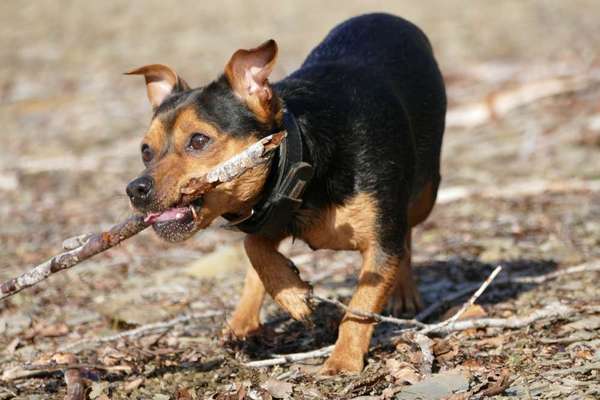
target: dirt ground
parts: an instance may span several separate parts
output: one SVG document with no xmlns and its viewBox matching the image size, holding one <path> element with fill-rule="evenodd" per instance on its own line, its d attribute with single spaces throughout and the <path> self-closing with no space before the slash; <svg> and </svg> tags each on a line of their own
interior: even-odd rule
<svg viewBox="0 0 600 400">
<path fill-rule="evenodd" d="M 450 110 L 444 146 L 443 183 L 437 207 L 413 238 L 415 269 L 426 306 L 483 280 L 497 264 L 505 267 L 500 277 L 536 277 L 600 259 L 600 2 L 594 0 L 473 2 L 469 1 L 283 1 L 275 3 L 224 0 L 219 2 L 108 1 L 103 2 L 49 1 L 4 1 L 0 6 L 0 121 L 0 280 L 11 278 L 60 250 L 64 238 L 105 228 L 129 215 L 124 185 L 143 168 L 137 146 L 151 115 L 141 78 L 121 76 L 122 71 L 152 62 L 172 65 L 190 83 L 201 84 L 217 76 L 232 52 L 275 37 L 281 48 L 276 77 L 290 73 L 333 25 L 352 15 L 375 10 L 387 10 L 417 22 L 430 36 L 447 82 Z M 351 399 L 433 399 L 451 395 L 455 398 L 600 399 L 600 272 L 562 275 L 539 283 L 496 284 L 490 287 L 469 310 L 471 317 L 522 317 L 558 301 L 574 311 L 567 316 L 541 319 L 521 329 L 482 328 L 434 336 L 433 376 L 420 368 L 424 356 L 411 340 L 394 336 L 395 325 L 379 324 L 363 374 L 325 378 L 316 373 L 322 357 L 265 368 L 248 368 L 243 363 L 283 354 L 311 351 L 334 343 L 341 312 L 334 306 L 319 304 L 310 327 L 291 320 L 270 301 L 264 311 L 265 333 L 242 344 L 222 346 L 219 335 L 237 300 L 247 262 L 240 248 L 241 234 L 214 227 L 179 245 L 166 244 L 147 231 L 112 250 L 0 303 L 0 399 L 60 399 L 67 389 L 61 369 L 26 370 L 22 367 L 65 349 L 76 355 L 92 399 Z M 353 253 L 310 250 L 300 242 L 283 245 L 320 295 L 347 302 L 354 286 L 360 258 Z M 215 311 L 220 315 L 184 321 L 137 336 L 103 341 L 97 339 L 178 317 Z M 451 315 L 469 296 L 442 305 L 425 321 L 434 323 Z"/>
</svg>

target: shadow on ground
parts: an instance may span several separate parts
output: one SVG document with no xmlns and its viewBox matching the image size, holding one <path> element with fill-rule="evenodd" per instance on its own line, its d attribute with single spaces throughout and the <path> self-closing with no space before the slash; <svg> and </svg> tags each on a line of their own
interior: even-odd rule
<svg viewBox="0 0 600 400">
<path fill-rule="evenodd" d="M 340 309 L 331 304 L 319 303 L 316 307 L 310 321 L 306 323 L 291 320 L 283 312 L 267 316 L 265 325 L 260 333 L 243 342 L 236 342 L 232 347 L 254 359 L 259 359 L 278 354 L 300 352 L 333 344 L 337 336 L 337 329 L 343 315 Z M 452 294 L 460 291 L 467 287 L 482 283 L 499 264 L 504 268 L 497 279 L 498 283 L 505 277 L 534 277 L 544 275 L 556 270 L 557 262 L 550 260 L 522 259 L 486 263 L 473 259 L 460 258 L 420 265 L 414 268 L 425 308 Z M 476 302 L 486 308 L 518 298 L 522 294 L 533 289 L 538 285 L 534 283 L 499 283 L 488 288 Z M 445 303 L 433 314 L 425 322 L 435 322 L 443 318 L 445 313 L 463 304 L 469 296 L 465 295 L 461 298 Z M 341 282 L 324 282 L 323 286 L 330 290 L 345 289 L 346 292 L 354 289 L 357 280 L 352 275 Z M 386 331 L 393 330 L 393 326 L 386 323 L 378 324 L 375 335 L 381 334 Z M 349 297 L 340 297 L 340 301 L 349 302 Z"/>
</svg>

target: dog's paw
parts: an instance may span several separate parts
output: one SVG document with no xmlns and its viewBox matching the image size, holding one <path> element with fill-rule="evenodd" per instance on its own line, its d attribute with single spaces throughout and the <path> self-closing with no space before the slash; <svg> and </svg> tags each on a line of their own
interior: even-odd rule
<svg viewBox="0 0 600 400">
<path fill-rule="evenodd" d="M 238 319 L 234 317 L 228 322 L 226 327 L 223 330 L 221 334 L 221 343 L 230 343 L 242 341 L 260 332 L 262 326 L 258 320 L 242 319 Z"/>
<path fill-rule="evenodd" d="M 293 319 L 301 321 L 307 321 L 312 312 L 312 310 L 309 299 L 310 299 L 312 290 L 310 286 L 307 284 L 302 287 L 295 287 L 283 289 L 274 296 L 275 301 L 292 316 Z"/>
<path fill-rule="evenodd" d="M 393 316 L 397 317 L 408 316 L 414 316 L 417 312 L 423 308 L 420 294 L 417 286 L 413 280 L 409 279 L 410 280 L 400 280 L 392 293 L 390 297 L 388 305 L 389 313 Z"/>
<path fill-rule="evenodd" d="M 343 351 L 336 351 L 337 347 L 320 369 L 320 375 L 335 375 L 341 373 L 359 373 L 363 370 L 364 364 L 364 357 L 362 353 L 358 352 L 349 351 L 346 349 Z"/>
</svg>

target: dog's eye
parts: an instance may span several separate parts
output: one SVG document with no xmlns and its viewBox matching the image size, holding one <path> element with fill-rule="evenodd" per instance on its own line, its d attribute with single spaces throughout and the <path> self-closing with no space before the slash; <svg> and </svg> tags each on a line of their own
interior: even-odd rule
<svg viewBox="0 0 600 400">
<path fill-rule="evenodd" d="M 192 150 L 198 151 L 203 149 L 207 144 L 210 140 L 210 138 L 206 135 L 199 133 L 195 133 L 190 137 L 190 141 L 188 147 Z"/>
<path fill-rule="evenodd" d="M 143 144 L 141 148 L 142 159 L 144 163 L 147 163 L 151 161 L 153 157 L 153 153 L 151 149 L 148 144 Z"/>
</svg>

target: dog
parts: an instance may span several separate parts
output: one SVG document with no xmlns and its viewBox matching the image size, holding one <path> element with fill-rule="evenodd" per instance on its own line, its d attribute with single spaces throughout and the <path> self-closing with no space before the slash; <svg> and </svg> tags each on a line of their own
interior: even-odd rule
<svg viewBox="0 0 600 400">
<path fill-rule="evenodd" d="M 357 288 L 348 306 L 352 309 L 379 314 L 389 302 L 393 314 L 414 312 L 422 305 L 411 269 L 411 228 L 427 219 L 434 205 L 440 180 L 440 157 L 447 105 L 444 82 L 427 37 L 417 26 L 399 17 L 380 13 L 354 17 L 336 26 L 308 56 L 300 68 L 276 84 L 268 82 L 279 52 L 274 39 L 252 49 L 238 49 L 226 64 L 222 76 L 202 87 L 192 89 L 173 69 L 159 64 L 143 66 L 127 74 L 144 75 L 153 117 L 140 149 L 145 170 L 127 185 L 126 191 L 135 209 L 152 216 L 153 228 L 162 239 L 175 242 L 187 239 L 219 217 L 229 220 L 231 225 L 247 233 L 243 244 L 252 267 L 247 273 L 240 301 L 227 325 L 230 335 L 241 340 L 261 329 L 259 314 L 266 293 L 296 320 L 306 320 L 310 315 L 311 286 L 302 280 L 292 262 L 277 250 L 282 240 L 290 236 L 305 241 L 312 249 L 359 250 L 363 259 Z M 269 162 L 247 171 L 232 181 L 219 186 L 191 204 L 182 204 L 180 189 L 191 177 L 199 176 L 267 135 L 287 131 L 279 152 Z M 335 348 L 320 370 L 325 374 L 362 371 L 375 323 L 347 313 L 341 321 Z"/>
</svg>

